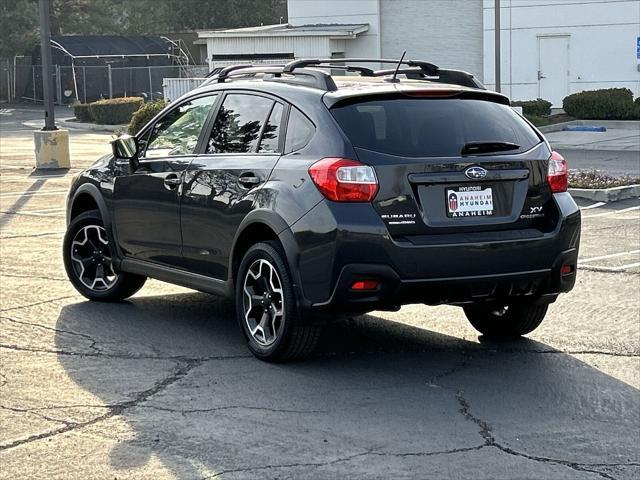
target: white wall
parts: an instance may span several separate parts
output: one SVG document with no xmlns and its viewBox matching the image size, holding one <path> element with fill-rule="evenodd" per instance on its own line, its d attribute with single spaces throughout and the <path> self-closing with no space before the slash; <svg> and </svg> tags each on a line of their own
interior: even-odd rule
<svg viewBox="0 0 640 480">
<path fill-rule="evenodd" d="M 227 63 L 223 62 L 216 63 L 211 61 L 211 54 L 249 54 L 276 53 L 293 54 L 295 58 L 303 58 L 307 57 L 318 58 L 328 57 L 332 54 L 331 49 L 332 43 L 328 37 L 314 36 L 297 37 L 289 36 L 284 37 L 231 37 L 207 38 L 207 46 L 210 68 Z"/>
<path fill-rule="evenodd" d="M 380 57 L 380 49 L 379 0 L 288 0 L 288 22 L 293 26 L 315 24 L 369 24 L 369 31 L 357 35 L 356 39 L 345 42 L 345 57 Z"/>
<path fill-rule="evenodd" d="M 381 0 L 382 57 L 399 58 L 403 50 L 407 49 L 407 58 L 431 61 L 438 66 L 466 70 L 482 81 L 483 77 L 483 33 L 482 0 Z"/>
<path fill-rule="evenodd" d="M 541 92 L 538 77 L 539 62 L 538 39 L 540 35 L 569 34 L 568 93 L 594 89 L 626 87 L 632 90 L 636 96 L 640 94 L 640 74 L 636 57 L 636 37 L 640 35 L 640 0 L 501 0 L 501 38 L 502 48 L 501 75 L 502 91 L 513 99 L 520 100 L 537 98 Z M 484 83 L 490 88 L 494 88 L 494 0 L 484 0 Z M 561 106 L 561 99 L 556 101 L 554 106 Z M 562 92 L 558 92 L 558 98 L 563 97 Z"/>
</svg>

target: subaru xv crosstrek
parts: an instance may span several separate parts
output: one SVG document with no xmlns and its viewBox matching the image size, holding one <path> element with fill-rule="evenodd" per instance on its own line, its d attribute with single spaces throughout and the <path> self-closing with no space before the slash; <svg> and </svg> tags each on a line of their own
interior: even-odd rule
<svg viewBox="0 0 640 480">
<path fill-rule="evenodd" d="M 380 310 L 396 310 L 409 303 L 460 305 L 473 326 L 486 337 L 508 338 L 530 333 L 541 323 L 551 302 L 574 287 L 580 235 L 580 210 L 567 191 L 568 173 L 566 161 L 552 150 L 540 132 L 511 108 L 507 97 L 484 89 L 471 75 L 422 62 L 406 61 L 387 71 L 316 58 L 278 66 L 235 66 L 220 70 L 199 87 L 170 104 L 134 136 L 122 136 L 113 142 L 113 151 L 74 178 L 68 198 L 67 229 L 63 249 L 65 267 L 72 285 L 87 299 L 106 301 L 123 300 L 138 291 L 148 277 L 235 299 L 238 323 L 254 356 L 267 361 L 285 361 L 311 354 L 323 324 L 334 318 Z"/>
</svg>

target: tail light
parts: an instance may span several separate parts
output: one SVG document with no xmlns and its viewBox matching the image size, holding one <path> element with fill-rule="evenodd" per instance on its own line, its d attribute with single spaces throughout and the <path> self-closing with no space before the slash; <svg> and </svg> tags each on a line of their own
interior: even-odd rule
<svg viewBox="0 0 640 480">
<path fill-rule="evenodd" d="M 568 188 L 568 165 L 564 158 L 557 152 L 553 151 L 549 160 L 547 180 L 552 192 L 555 193 L 566 192 Z"/>
<path fill-rule="evenodd" d="M 311 166 L 308 171 L 314 183 L 323 195 L 330 200 L 340 202 L 371 202 L 378 190 L 378 183 L 373 168 L 353 160 L 341 158 L 324 158 Z"/>
</svg>

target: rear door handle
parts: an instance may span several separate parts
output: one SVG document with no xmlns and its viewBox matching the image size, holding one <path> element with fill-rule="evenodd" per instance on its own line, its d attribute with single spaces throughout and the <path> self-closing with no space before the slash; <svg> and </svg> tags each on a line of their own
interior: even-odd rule
<svg viewBox="0 0 640 480">
<path fill-rule="evenodd" d="M 167 189 L 172 190 L 178 187 L 179 187 L 182 182 L 182 179 L 176 174 L 172 173 L 168 175 L 167 175 L 164 180 L 164 184 Z"/>
<path fill-rule="evenodd" d="M 242 185 L 249 188 L 257 185 L 261 183 L 261 179 L 252 172 L 247 172 L 240 175 L 238 182 Z"/>
</svg>

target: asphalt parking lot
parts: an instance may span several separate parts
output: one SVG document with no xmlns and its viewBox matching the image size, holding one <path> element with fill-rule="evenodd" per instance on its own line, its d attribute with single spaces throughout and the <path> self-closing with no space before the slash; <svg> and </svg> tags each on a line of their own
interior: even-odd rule
<svg viewBox="0 0 640 480">
<path fill-rule="evenodd" d="M 21 124 L 34 113 L 7 109 L 0 111 L 0 478 L 144 478 L 165 479 L 316 478 L 633 479 L 640 475 L 640 198 L 608 204 L 582 201 L 583 229 L 577 288 L 554 303 L 543 325 L 527 338 L 502 345 L 479 338 L 459 308 L 408 306 L 395 313 L 377 312 L 332 325 L 325 332 L 318 355 L 303 363 L 273 365 L 254 360 L 245 347 L 229 301 L 151 280 L 132 300 L 117 305 L 86 302 L 66 280 L 61 258 L 65 195 L 72 175 L 108 149 L 109 134 L 70 132 L 74 169 L 65 173 L 33 173 L 32 133 Z"/>
</svg>

